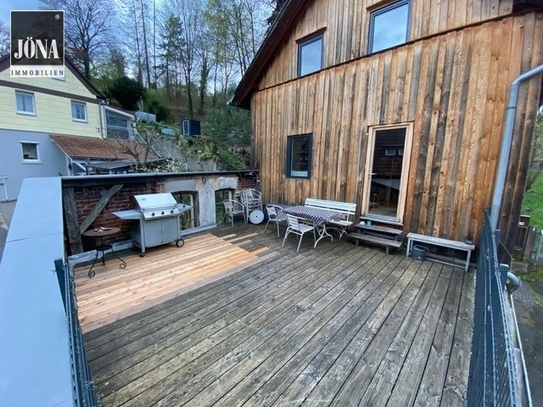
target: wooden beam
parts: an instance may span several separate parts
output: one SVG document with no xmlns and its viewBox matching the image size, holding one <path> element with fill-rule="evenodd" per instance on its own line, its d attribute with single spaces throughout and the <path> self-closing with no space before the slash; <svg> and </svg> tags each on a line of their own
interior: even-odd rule
<svg viewBox="0 0 543 407">
<path fill-rule="evenodd" d="M 123 184 L 116 184 L 103 196 L 92 210 L 82 222 L 79 228 L 79 233 L 82 234 L 94 221 L 109 201 L 123 186 Z"/>
<path fill-rule="evenodd" d="M 80 228 L 78 222 L 74 188 L 63 188 L 62 192 L 63 196 L 63 202 L 64 214 L 71 254 L 81 253 L 83 251 L 81 237 L 79 232 Z"/>
</svg>

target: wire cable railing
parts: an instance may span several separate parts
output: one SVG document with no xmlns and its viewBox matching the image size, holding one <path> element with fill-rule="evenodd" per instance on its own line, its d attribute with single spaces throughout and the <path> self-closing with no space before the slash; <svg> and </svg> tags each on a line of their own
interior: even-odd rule
<svg viewBox="0 0 543 407">
<path fill-rule="evenodd" d="M 528 390 L 519 376 L 526 375 L 521 369 L 517 369 L 518 360 L 513 342 L 511 329 L 508 322 L 505 286 L 509 269 L 507 265 L 499 264 L 497 252 L 497 247 L 499 239 L 499 231 L 493 230 L 488 213 L 485 218 L 485 224 L 479 240 L 479 254 L 477 263 L 474 316 L 474 321 L 467 400 L 467 406 L 486 407 L 531 406 L 531 401 Z"/>
<path fill-rule="evenodd" d="M 97 399 L 95 390 L 87 360 L 82 332 L 79 322 L 77 312 L 77 306 L 75 294 L 75 284 L 73 274 L 68 266 L 63 264 L 62 259 L 55 260 L 55 268 L 57 275 L 68 322 L 72 377 L 74 400 L 74 406 L 81 407 L 92 407 L 97 406 Z"/>
</svg>

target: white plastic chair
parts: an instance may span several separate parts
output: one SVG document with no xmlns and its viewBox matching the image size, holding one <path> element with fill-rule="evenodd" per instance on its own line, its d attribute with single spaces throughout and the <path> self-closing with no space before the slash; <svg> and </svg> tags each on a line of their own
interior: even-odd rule
<svg viewBox="0 0 543 407">
<path fill-rule="evenodd" d="M 279 225 L 280 221 L 278 219 L 277 215 L 277 211 L 281 210 L 283 208 L 280 206 L 271 204 L 267 204 L 269 205 L 266 205 L 266 209 L 268 216 L 268 220 L 266 224 L 265 229 L 266 230 L 269 223 L 275 223 L 275 226 L 277 230 L 277 236 L 280 237 Z"/>
<path fill-rule="evenodd" d="M 316 240 L 315 226 L 310 225 L 300 222 L 298 218 L 294 216 L 287 214 L 288 227 L 287 227 L 283 241 L 282 245 L 283 247 L 287 237 L 291 232 L 299 236 L 299 241 L 297 251 L 298 253 L 303 237 L 303 235 L 308 232 L 313 231 L 314 237 L 315 242 Z"/>
<path fill-rule="evenodd" d="M 235 200 L 229 200 L 227 201 L 223 201 L 223 203 L 225 211 L 225 215 L 226 215 L 230 217 L 232 224 L 232 228 L 234 225 L 234 217 L 238 215 L 242 215 L 245 223 L 247 223 L 247 220 L 245 207 L 242 203 Z"/>
</svg>

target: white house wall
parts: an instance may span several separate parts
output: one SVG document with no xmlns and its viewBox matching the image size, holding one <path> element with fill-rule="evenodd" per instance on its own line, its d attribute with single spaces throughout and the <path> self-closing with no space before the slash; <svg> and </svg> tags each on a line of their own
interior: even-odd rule
<svg viewBox="0 0 543 407">
<path fill-rule="evenodd" d="M 46 133 L 0 129 L 0 201 L 11 200 L 17 199 L 22 183 L 25 178 L 36 177 L 53 177 L 63 175 L 68 175 L 68 171 L 66 161 L 66 157 Z M 22 155 L 21 142 L 38 142 L 39 159 L 35 162 L 24 161 Z M 1 184 L 2 175 L 6 177 L 5 184 Z"/>
</svg>

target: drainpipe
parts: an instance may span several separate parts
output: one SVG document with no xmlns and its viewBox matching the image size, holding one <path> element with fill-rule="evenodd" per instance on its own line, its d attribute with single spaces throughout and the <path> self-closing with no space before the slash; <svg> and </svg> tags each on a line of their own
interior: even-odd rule
<svg viewBox="0 0 543 407">
<path fill-rule="evenodd" d="M 496 231 L 498 224 L 498 220 L 501 202 L 502 200 L 509 158 L 513 134 L 515 118 L 518 101 L 519 88 L 521 83 L 543 72 L 543 64 L 518 76 L 511 84 L 508 103 L 506 109 L 506 119 L 504 127 L 502 143 L 498 165 L 498 171 L 495 183 L 490 216 L 492 229 Z"/>
</svg>

